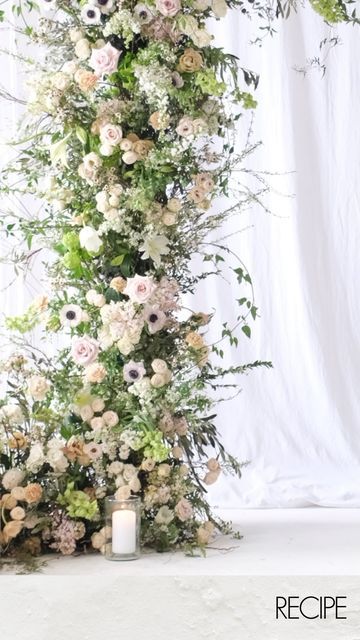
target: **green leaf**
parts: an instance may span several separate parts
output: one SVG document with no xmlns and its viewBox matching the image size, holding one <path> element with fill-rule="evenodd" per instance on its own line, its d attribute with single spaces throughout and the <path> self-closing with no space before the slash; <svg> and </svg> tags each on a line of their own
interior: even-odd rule
<svg viewBox="0 0 360 640">
<path fill-rule="evenodd" d="M 249 326 L 248 325 L 244 325 L 242 328 L 243 333 L 249 338 L 251 338 L 251 330 Z"/>
<path fill-rule="evenodd" d="M 111 266 L 119 266 L 123 264 L 125 257 L 125 255 L 120 255 L 116 257 L 110 262 Z"/>
</svg>

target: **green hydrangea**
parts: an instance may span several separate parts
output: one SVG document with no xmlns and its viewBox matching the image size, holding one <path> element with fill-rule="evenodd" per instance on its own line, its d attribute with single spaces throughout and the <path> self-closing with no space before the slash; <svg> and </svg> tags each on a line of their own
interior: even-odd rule
<svg viewBox="0 0 360 640">
<path fill-rule="evenodd" d="M 98 513 L 98 504 L 96 500 L 92 500 L 85 492 L 74 489 L 74 482 L 69 482 L 64 493 L 58 496 L 58 502 L 62 505 L 66 506 L 67 513 L 73 518 L 82 518 L 90 520 L 93 520 Z"/>
<path fill-rule="evenodd" d="M 145 434 L 142 439 L 142 445 L 144 448 L 144 457 L 153 459 L 157 462 L 162 462 L 168 458 L 169 454 L 169 450 L 165 445 L 163 441 L 163 437 L 161 432 L 157 431 L 150 431 Z"/>
<path fill-rule="evenodd" d="M 337 23 L 345 21 L 347 17 L 346 11 L 344 9 L 341 3 L 337 0 L 309 0 L 314 10 L 328 22 L 331 23 Z"/>
<path fill-rule="evenodd" d="M 225 92 L 226 88 L 226 84 L 217 80 L 215 72 L 210 69 L 206 69 L 208 70 L 198 72 L 195 78 L 195 84 L 200 87 L 203 93 L 216 96 L 221 96 Z"/>
</svg>

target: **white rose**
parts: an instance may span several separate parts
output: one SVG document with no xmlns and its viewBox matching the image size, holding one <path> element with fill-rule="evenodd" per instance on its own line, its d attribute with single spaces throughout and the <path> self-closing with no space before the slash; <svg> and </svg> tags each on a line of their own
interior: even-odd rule
<svg viewBox="0 0 360 640">
<path fill-rule="evenodd" d="M 100 308 L 106 304 L 106 300 L 104 295 L 99 293 L 95 290 L 89 290 L 86 294 L 86 300 L 89 304 L 94 306 Z"/>
<path fill-rule="evenodd" d="M 24 421 L 24 416 L 20 407 L 17 405 L 8 404 L 3 406 L 0 410 L 0 420 L 12 426 L 19 425 Z"/>
<path fill-rule="evenodd" d="M 6 491 L 12 490 L 15 487 L 19 486 L 25 477 L 25 473 L 21 470 L 17 468 L 13 468 L 7 471 L 6 471 L 3 477 L 2 481 L 2 485 Z"/>
<path fill-rule="evenodd" d="M 117 343 L 118 348 L 121 354 L 126 356 L 130 354 L 133 350 L 135 346 L 133 342 L 132 343 L 126 335 L 125 337 L 121 338 Z"/>
<path fill-rule="evenodd" d="M 216 17 L 219 18 L 225 17 L 228 8 L 226 3 L 225 0 L 212 0 L 212 9 Z"/>
<path fill-rule="evenodd" d="M 191 37 L 194 43 L 197 47 L 202 48 L 209 46 L 212 40 L 212 36 L 204 29 L 198 29 L 196 32 L 191 34 Z"/>
<path fill-rule="evenodd" d="M 75 43 L 82 39 L 84 36 L 83 32 L 81 30 L 77 29 L 71 29 L 69 33 L 70 38 L 71 42 Z"/>
<path fill-rule="evenodd" d="M 40 443 L 36 443 L 31 447 L 30 452 L 28 458 L 26 462 L 26 468 L 32 473 L 37 473 L 45 462 L 45 457 L 42 444 Z"/>
<path fill-rule="evenodd" d="M 49 441 L 48 444 L 46 458 L 48 462 L 53 469 L 55 473 L 64 473 L 68 467 L 69 463 L 62 450 L 64 446 L 62 442 L 54 438 Z"/>
<path fill-rule="evenodd" d="M 160 374 L 166 374 L 168 371 L 168 366 L 166 362 L 164 360 L 160 359 L 154 359 L 151 364 L 151 366 L 154 372 Z"/>
<path fill-rule="evenodd" d="M 81 247 L 85 248 L 89 253 L 98 253 L 103 243 L 101 238 L 96 230 L 89 226 L 84 226 L 81 230 L 79 234 L 79 239 Z"/>
<path fill-rule="evenodd" d="M 75 55 L 81 60 L 85 60 L 90 57 L 91 53 L 91 49 L 89 41 L 85 38 L 81 38 L 76 42 L 75 49 Z"/>
</svg>

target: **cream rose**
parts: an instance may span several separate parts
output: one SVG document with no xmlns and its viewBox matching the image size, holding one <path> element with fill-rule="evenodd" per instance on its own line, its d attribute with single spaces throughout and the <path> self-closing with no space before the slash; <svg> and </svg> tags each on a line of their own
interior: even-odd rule
<svg viewBox="0 0 360 640">
<path fill-rule="evenodd" d="M 35 401 L 42 401 L 45 399 L 46 395 L 50 388 L 50 384 L 48 380 L 44 377 L 40 375 L 32 375 L 28 380 L 28 390 L 30 394 Z"/>
<path fill-rule="evenodd" d="M 107 372 L 105 368 L 102 364 L 96 362 L 89 365 L 85 370 L 85 378 L 87 382 L 94 383 L 101 383 L 107 375 Z"/>
</svg>

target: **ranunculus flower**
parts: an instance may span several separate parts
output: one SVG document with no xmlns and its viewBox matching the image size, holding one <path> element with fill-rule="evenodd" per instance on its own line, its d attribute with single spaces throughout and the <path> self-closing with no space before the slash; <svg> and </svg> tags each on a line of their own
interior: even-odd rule
<svg viewBox="0 0 360 640">
<path fill-rule="evenodd" d="M 151 366 L 154 372 L 157 373 L 162 374 L 166 374 L 168 371 L 168 366 L 166 362 L 164 360 L 157 358 L 152 361 Z"/>
<path fill-rule="evenodd" d="M 156 7 L 159 12 L 163 15 L 167 17 L 174 17 L 178 13 L 181 8 L 181 4 L 179 0 L 156 0 Z"/>
<path fill-rule="evenodd" d="M 126 152 L 122 155 L 122 159 L 125 164 L 129 165 L 133 164 L 140 159 L 137 153 L 135 153 L 135 151 L 130 150 L 128 151 L 124 151 Z"/>
<path fill-rule="evenodd" d="M 101 76 L 110 74 L 117 70 L 118 62 L 120 55 L 120 51 L 114 47 L 108 42 L 105 46 L 99 49 L 93 49 L 90 57 L 89 64 L 94 70 L 97 75 Z"/>
<path fill-rule="evenodd" d="M 130 300 L 136 303 L 143 304 L 147 302 L 153 293 L 156 289 L 156 285 L 152 277 L 136 275 L 132 278 L 128 278 L 127 281 L 126 286 L 123 290 L 123 293 L 129 296 Z"/>
<path fill-rule="evenodd" d="M 98 253 L 103 243 L 97 231 L 93 228 L 89 226 L 84 226 L 81 230 L 79 234 L 79 239 L 81 247 L 85 248 L 89 253 Z"/>
<path fill-rule="evenodd" d="M 99 351 L 99 346 L 98 342 L 94 339 L 90 337 L 86 336 L 82 336 L 73 339 L 71 350 L 71 354 L 76 364 L 86 367 L 95 361 L 98 355 Z"/>
<path fill-rule="evenodd" d="M 2 533 L 3 533 L 3 537 L 6 544 L 12 539 L 16 537 L 21 531 L 24 525 L 23 521 L 18 521 L 14 520 L 9 522 L 4 526 Z"/>
<path fill-rule="evenodd" d="M 85 38 L 81 38 L 76 42 L 75 47 L 75 55 L 81 60 L 85 60 L 90 57 L 91 51 L 90 44 L 88 40 Z"/>
</svg>

